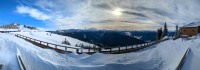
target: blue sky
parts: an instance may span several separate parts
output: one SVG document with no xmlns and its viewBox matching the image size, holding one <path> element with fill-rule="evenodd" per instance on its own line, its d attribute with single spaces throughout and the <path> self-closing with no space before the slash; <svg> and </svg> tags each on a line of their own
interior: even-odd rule
<svg viewBox="0 0 200 70">
<path fill-rule="evenodd" d="M 166 22 L 169 27 L 169 30 L 174 30 L 176 25 L 183 26 L 188 24 L 192 22 L 199 22 L 200 20 L 199 12 L 200 10 L 200 1 L 198 0 L 142 0 L 0 0 L 0 21 L 1 25 L 7 24 L 10 23 L 18 23 L 38 27 L 56 29 L 83 29 L 87 28 L 87 29 L 91 28 L 96 29 L 101 29 L 124 30 L 156 30 L 161 27 L 162 27 L 165 22 Z"/>
<path fill-rule="evenodd" d="M 46 28 L 48 27 L 44 22 L 33 18 L 25 15 L 20 14 L 16 12 L 16 6 L 17 6 L 20 4 L 16 1 L 18 0 L 0 0 L 0 6 L 1 4 L 0 9 L 1 9 L 0 14 L 1 18 L 0 16 L 0 25 L 3 25 L 13 23 L 18 23 L 28 25 L 39 27 Z"/>
</svg>

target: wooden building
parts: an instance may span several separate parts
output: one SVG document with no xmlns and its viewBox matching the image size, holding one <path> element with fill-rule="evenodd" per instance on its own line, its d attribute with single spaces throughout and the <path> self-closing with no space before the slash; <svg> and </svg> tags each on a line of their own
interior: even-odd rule
<svg viewBox="0 0 200 70">
<path fill-rule="evenodd" d="M 198 34 L 199 32 L 200 34 L 200 22 L 195 22 L 191 23 L 180 28 L 181 34 L 181 35 L 185 35 L 190 36 L 190 37 Z"/>
</svg>

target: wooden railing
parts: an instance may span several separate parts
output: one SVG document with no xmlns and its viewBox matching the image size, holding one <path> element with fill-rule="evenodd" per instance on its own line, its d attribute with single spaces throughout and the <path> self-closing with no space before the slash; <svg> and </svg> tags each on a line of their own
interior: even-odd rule
<svg viewBox="0 0 200 70">
<path fill-rule="evenodd" d="M 126 53 L 138 51 L 151 46 L 159 43 L 165 41 L 169 39 L 167 38 L 165 39 L 159 40 L 157 41 L 149 42 L 141 44 L 130 46 L 121 47 L 113 48 L 100 48 L 99 52 L 101 53 L 112 54 L 117 54 Z"/>
<path fill-rule="evenodd" d="M 41 45 L 44 45 L 50 48 L 52 48 L 60 50 L 67 52 L 72 52 L 67 50 L 69 49 L 72 49 L 76 51 L 78 53 L 79 52 L 79 48 L 70 47 L 61 45 L 59 45 L 47 42 L 35 39 L 22 35 L 18 34 L 14 35 L 16 36 L 23 39 L 31 41 L 37 43 Z M 63 49 L 58 49 L 60 48 L 65 48 Z M 51 46 L 50 47 L 50 45 L 51 45 Z M 53 46 L 55 47 L 52 47 Z"/>
<path fill-rule="evenodd" d="M 76 53 L 80 54 L 84 53 L 91 54 L 98 52 L 100 53 L 111 54 L 117 54 L 126 53 L 138 51 L 142 49 L 146 48 L 155 44 L 157 44 L 163 41 L 167 40 L 169 39 L 165 39 L 157 41 L 150 42 L 142 44 L 135 45 L 131 46 L 122 47 L 112 48 L 77 48 L 71 47 L 60 45 L 55 44 L 47 42 L 46 42 L 39 40 L 35 39 L 22 35 L 18 34 L 15 34 L 15 36 L 22 38 L 26 40 L 31 41 L 37 43 L 41 45 L 46 45 L 44 46 L 50 47 L 51 44 L 51 47 L 54 46 L 53 48 L 56 49 L 67 52 L 73 52 L 71 50 L 67 51 L 69 50 L 67 49 L 72 49 L 76 51 Z M 66 49 L 59 49 L 60 46 L 61 48 L 63 47 Z"/>
<path fill-rule="evenodd" d="M 181 59 L 181 60 L 176 68 L 176 70 L 182 70 L 182 68 L 186 59 L 187 56 L 189 51 L 191 50 L 188 48 L 185 53 L 184 55 Z"/>
<path fill-rule="evenodd" d="M 20 56 L 21 55 L 17 55 L 17 59 L 21 70 L 26 70 L 25 64 L 23 62 Z"/>
</svg>

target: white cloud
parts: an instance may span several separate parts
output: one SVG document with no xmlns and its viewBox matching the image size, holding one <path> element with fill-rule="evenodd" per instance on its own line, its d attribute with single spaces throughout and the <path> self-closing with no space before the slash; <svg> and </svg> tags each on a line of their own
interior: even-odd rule
<svg viewBox="0 0 200 70">
<path fill-rule="evenodd" d="M 47 20 L 51 19 L 51 16 L 49 16 L 38 10 L 30 7 L 22 6 L 17 6 L 16 12 L 23 14 L 25 14 L 29 15 L 29 16 L 39 20 Z"/>
<path fill-rule="evenodd" d="M 200 11 L 200 7 L 199 2 L 198 0 L 148 0 L 36 0 L 32 5 L 28 5 L 31 7 L 21 6 L 17 7 L 18 12 L 23 14 L 27 14 L 37 19 L 51 22 L 51 25 L 55 25 L 59 28 L 65 29 L 68 28 L 83 28 L 87 27 L 96 28 L 100 27 L 103 28 L 108 28 L 112 29 L 117 28 L 126 29 L 130 29 L 131 27 L 141 29 L 149 28 L 153 28 L 156 26 L 162 26 L 166 21 L 170 26 L 174 26 L 177 24 L 181 25 L 190 23 L 191 22 L 199 21 L 200 20 L 200 16 L 198 15 L 198 11 Z M 113 10 L 115 9 L 118 8 L 123 9 L 123 10 L 119 12 L 114 12 L 118 14 L 120 13 L 120 16 L 113 15 Z M 108 23 L 110 24 L 101 21 L 105 21 L 106 20 L 112 20 Z M 122 23 L 121 21 L 127 21 L 126 23 Z M 38 9 L 35 9 L 30 6 L 32 6 Z M 128 27 L 129 25 L 129 28 L 125 28 Z"/>
</svg>

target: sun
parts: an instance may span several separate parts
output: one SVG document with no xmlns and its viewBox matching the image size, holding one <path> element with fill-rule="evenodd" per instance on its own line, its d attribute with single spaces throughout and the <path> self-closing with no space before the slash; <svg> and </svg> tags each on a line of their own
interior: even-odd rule
<svg viewBox="0 0 200 70">
<path fill-rule="evenodd" d="M 111 12 L 111 13 L 116 16 L 120 16 L 124 13 L 122 13 L 123 9 L 116 7 L 118 8 L 114 8 Z"/>
</svg>

